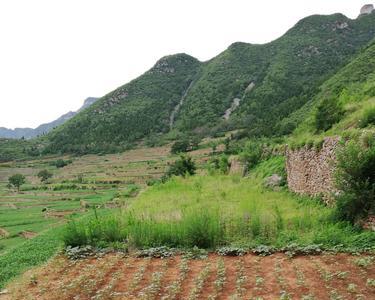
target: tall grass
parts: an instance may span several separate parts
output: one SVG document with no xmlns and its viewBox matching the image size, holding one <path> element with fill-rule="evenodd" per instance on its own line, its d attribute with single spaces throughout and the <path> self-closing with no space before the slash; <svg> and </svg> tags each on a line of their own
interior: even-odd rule
<svg viewBox="0 0 375 300">
<path fill-rule="evenodd" d="M 174 178 L 170 182 L 152 187 L 137 198 L 131 205 L 129 211 L 92 217 L 81 221 L 72 221 L 66 228 L 64 239 L 66 245 L 89 245 L 100 246 L 119 241 L 126 242 L 130 247 L 143 248 L 162 246 L 189 248 L 194 246 L 211 249 L 221 246 L 239 244 L 250 247 L 264 244 L 282 247 L 290 243 L 297 243 L 301 245 L 320 243 L 327 247 L 338 246 L 364 248 L 375 244 L 375 233 L 362 232 L 346 223 L 334 223 L 332 216 L 333 210 L 314 200 L 293 195 L 285 191 L 277 192 L 264 190 L 258 180 L 254 178 L 241 179 L 228 176 L 196 176 L 185 178 Z"/>
</svg>

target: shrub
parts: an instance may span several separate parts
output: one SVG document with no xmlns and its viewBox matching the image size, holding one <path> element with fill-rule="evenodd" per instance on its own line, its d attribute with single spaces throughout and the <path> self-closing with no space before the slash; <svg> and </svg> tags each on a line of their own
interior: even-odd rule
<svg viewBox="0 0 375 300">
<path fill-rule="evenodd" d="M 341 106 L 336 100 L 337 99 L 326 99 L 320 103 L 317 108 L 317 110 L 315 114 L 315 127 L 317 132 L 323 131 L 327 131 L 329 129 L 336 123 L 340 121 L 344 114 L 344 112 Z"/>
<path fill-rule="evenodd" d="M 13 186 L 17 188 L 18 192 L 19 191 L 21 186 L 26 182 L 26 179 L 24 175 L 20 174 L 14 174 L 8 178 L 9 184 L 9 186 Z"/>
<path fill-rule="evenodd" d="M 250 168 L 252 168 L 257 165 L 260 161 L 262 156 L 262 146 L 260 143 L 251 141 L 247 143 L 246 144 L 242 153 L 241 152 L 241 157 L 247 164 Z"/>
<path fill-rule="evenodd" d="M 72 160 L 68 160 L 58 159 L 58 160 L 50 162 L 50 165 L 54 166 L 58 168 L 62 168 L 72 163 Z"/>
<path fill-rule="evenodd" d="M 174 154 L 185 152 L 188 152 L 190 148 L 190 142 L 187 140 L 179 140 L 181 141 L 177 141 L 172 145 L 171 149 L 171 153 Z"/>
<path fill-rule="evenodd" d="M 181 155 L 179 159 L 174 162 L 169 168 L 167 172 L 163 177 L 163 181 L 165 181 L 172 176 L 179 176 L 194 175 L 196 171 L 196 167 L 194 162 L 191 157 L 183 155 Z"/>
<path fill-rule="evenodd" d="M 43 170 L 41 170 L 37 175 L 37 176 L 41 181 L 42 182 L 44 183 L 48 181 L 48 179 L 52 178 L 53 174 L 47 170 L 45 169 Z"/>
<path fill-rule="evenodd" d="M 354 223 L 359 219 L 366 216 L 375 209 L 375 139 L 373 138 L 368 147 L 364 147 L 352 141 L 348 143 L 346 147 L 339 151 L 337 156 L 338 160 L 337 163 L 336 180 L 338 189 L 341 191 L 336 197 L 337 202 L 336 214 L 338 219 L 347 221 Z"/>
<path fill-rule="evenodd" d="M 209 167 L 210 169 L 219 170 L 221 173 L 226 174 L 228 171 L 230 165 L 228 155 L 224 154 L 221 155 L 216 157 L 211 158 L 209 162 Z"/>
<path fill-rule="evenodd" d="M 191 151 L 196 150 L 198 147 L 200 142 L 200 138 L 198 137 L 193 137 L 191 138 L 187 138 L 180 140 L 176 141 L 172 146 L 171 148 L 171 152 L 172 154 L 176 154 Z"/>
<path fill-rule="evenodd" d="M 362 128 L 366 127 L 369 125 L 375 125 L 375 106 L 374 106 L 365 110 L 361 120 L 359 122 L 359 127 Z"/>
</svg>

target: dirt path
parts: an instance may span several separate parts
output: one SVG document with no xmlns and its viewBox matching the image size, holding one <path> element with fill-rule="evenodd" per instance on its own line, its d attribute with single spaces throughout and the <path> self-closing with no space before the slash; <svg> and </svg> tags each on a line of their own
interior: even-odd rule
<svg viewBox="0 0 375 300">
<path fill-rule="evenodd" d="M 358 263 L 358 259 L 367 257 L 353 256 L 345 254 L 313 256 L 290 258 L 282 254 L 260 257 L 251 254 L 240 257 L 223 257 L 212 254 L 205 260 L 187 260 L 179 256 L 163 259 L 135 258 L 117 254 L 108 254 L 101 258 L 92 258 L 76 261 L 71 261 L 62 256 L 57 257 L 44 266 L 27 272 L 19 279 L 7 287 L 8 293 L 0 296 L 0 300 L 19 299 L 145 299 L 290 299 L 375 299 L 375 270 L 374 259 L 364 266 Z"/>
</svg>

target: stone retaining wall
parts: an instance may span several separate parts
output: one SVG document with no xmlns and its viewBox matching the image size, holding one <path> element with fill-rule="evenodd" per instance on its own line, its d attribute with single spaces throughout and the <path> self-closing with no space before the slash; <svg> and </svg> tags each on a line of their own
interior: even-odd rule
<svg viewBox="0 0 375 300">
<path fill-rule="evenodd" d="M 311 149 L 306 146 L 296 150 L 286 149 L 286 156 L 287 160 L 286 165 L 288 186 L 291 191 L 302 194 L 313 196 L 323 195 L 323 197 L 326 201 L 330 200 L 332 193 L 336 192 L 334 184 L 334 168 L 333 164 L 335 160 L 335 151 L 337 148 L 340 138 L 338 137 L 326 137 L 320 150 L 312 148 Z"/>
</svg>

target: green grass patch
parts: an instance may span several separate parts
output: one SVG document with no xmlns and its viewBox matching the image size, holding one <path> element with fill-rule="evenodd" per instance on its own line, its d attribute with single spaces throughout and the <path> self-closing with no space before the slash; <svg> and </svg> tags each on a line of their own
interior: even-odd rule
<svg viewBox="0 0 375 300">
<path fill-rule="evenodd" d="M 301 245 L 322 244 L 324 248 L 357 249 L 367 249 L 375 246 L 375 233 L 363 232 L 347 223 L 335 223 L 332 217 L 333 209 L 327 207 L 315 200 L 305 197 L 295 196 L 288 192 L 274 192 L 263 189 L 260 180 L 255 177 L 245 178 L 216 175 L 181 178 L 174 177 L 166 183 L 153 186 L 143 193 L 130 205 L 129 209 L 115 214 L 97 215 L 93 217 L 71 222 L 65 231 L 64 238 L 65 245 L 87 245 L 101 246 L 116 242 L 128 242 L 130 247 L 141 248 L 164 246 L 187 248 L 196 246 L 209 249 L 213 249 L 220 246 L 235 245 L 254 247 L 261 245 L 268 245 L 276 247 L 284 247 L 292 243 Z M 269 164 L 275 167 L 274 171 L 280 171 L 281 158 L 276 158 Z M 255 172 L 265 175 L 266 166 L 259 165 Z"/>
</svg>

